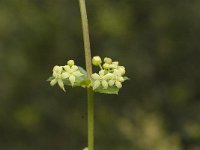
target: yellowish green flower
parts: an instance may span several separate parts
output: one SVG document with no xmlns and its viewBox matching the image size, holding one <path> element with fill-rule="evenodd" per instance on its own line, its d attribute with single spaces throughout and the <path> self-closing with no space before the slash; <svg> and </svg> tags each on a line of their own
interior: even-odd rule
<svg viewBox="0 0 200 150">
<path fill-rule="evenodd" d="M 83 74 L 79 71 L 78 66 L 74 65 L 70 66 L 71 65 L 66 65 L 62 68 L 64 68 L 65 72 L 62 73 L 62 77 L 63 79 L 67 79 L 67 77 L 72 85 L 73 86 L 76 80 L 76 78 L 82 76 Z"/>
<path fill-rule="evenodd" d="M 104 59 L 104 63 L 101 67 L 101 64 L 99 64 L 100 70 L 98 74 L 96 73 L 92 74 L 92 80 L 93 78 L 92 84 L 93 90 L 94 90 L 102 86 L 103 89 L 107 89 L 114 86 L 118 88 L 119 90 L 122 86 L 122 82 L 124 82 L 124 78 L 123 76 L 125 73 L 125 67 L 123 66 L 119 66 L 119 62 L 117 61 L 112 61 L 112 59 L 111 58 L 105 57 Z M 93 64 L 94 64 L 94 60 L 100 60 L 102 59 L 98 56 L 95 56 L 93 59 Z M 97 64 L 97 63 L 95 64 L 96 66 Z"/>
<path fill-rule="evenodd" d="M 94 79 L 93 86 L 93 90 L 97 89 L 101 84 L 105 90 L 106 89 L 108 88 L 108 83 L 106 79 L 105 72 L 104 70 L 100 70 L 98 75 L 97 73 L 92 74 L 92 78 Z"/>
<path fill-rule="evenodd" d="M 100 57 L 98 56 L 94 56 L 92 59 L 92 61 L 93 65 L 98 66 L 102 63 L 102 61 Z"/>
<path fill-rule="evenodd" d="M 63 68 L 62 66 L 54 66 L 53 71 L 53 75 L 54 79 L 52 81 L 51 79 L 50 85 L 53 86 L 54 86 L 57 82 L 59 86 L 61 86 L 59 87 L 65 91 L 63 80 L 62 76 Z"/>
</svg>

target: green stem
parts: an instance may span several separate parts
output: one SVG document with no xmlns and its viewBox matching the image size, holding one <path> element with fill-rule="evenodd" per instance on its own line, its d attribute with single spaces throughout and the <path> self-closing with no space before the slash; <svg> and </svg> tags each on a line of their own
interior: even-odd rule
<svg viewBox="0 0 200 150">
<path fill-rule="evenodd" d="M 90 40 L 89 37 L 89 31 L 87 15 L 85 0 L 79 0 L 80 9 L 82 25 L 83 35 L 84 44 L 85 54 L 85 58 L 87 74 L 89 79 L 91 80 L 92 69 L 91 58 Z M 94 150 L 94 93 L 91 87 L 87 89 L 88 108 L 88 149 L 90 150 Z"/>
</svg>

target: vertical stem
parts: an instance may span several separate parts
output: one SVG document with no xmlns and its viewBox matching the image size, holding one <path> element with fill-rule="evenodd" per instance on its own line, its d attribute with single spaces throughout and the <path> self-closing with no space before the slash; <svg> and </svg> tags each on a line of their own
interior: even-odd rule
<svg viewBox="0 0 200 150">
<path fill-rule="evenodd" d="M 92 70 L 91 57 L 90 41 L 89 36 L 89 31 L 88 22 L 86 9 L 85 0 L 79 0 L 80 8 L 81 16 L 82 24 L 83 36 L 84 44 L 85 54 L 86 68 L 89 79 L 91 79 Z"/>
<path fill-rule="evenodd" d="M 91 57 L 90 41 L 89 36 L 89 32 L 88 23 L 86 7 L 85 0 L 79 0 L 80 9 L 82 25 L 83 35 L 84 44 L 85 54 L 85 58 L 87 74 L 89 79 L 91 79 L 92 70 Z M 94 150 L 94 94 L 92 88 L 88 88 L 87 91 L 87 96 L 88 102 L 87 100 L 88 106 L 88 149 L 90 150 Z"/>
<path fill-rule="evenodd" d="M 94 95 L 93 97 L 94 94 L 92 89 L 90 87 L 88 90 L 87 88 L 88 98 L 88 149 L 90 150 L 94 150 L 94 97 L 93 99 Z"/>
</svg>

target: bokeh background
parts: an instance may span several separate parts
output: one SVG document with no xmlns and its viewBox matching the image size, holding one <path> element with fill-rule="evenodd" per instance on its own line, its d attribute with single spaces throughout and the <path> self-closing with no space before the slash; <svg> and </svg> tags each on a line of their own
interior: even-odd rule
<svg viewBox="0 0 200 150">
<path fill-rule="evenodd" d="M 200 0 L 194 0 L 96 0 L 87 0 L 87 5 L 91 39 L 92 55 L 108 56 L 126 66 L 127 75 L 132 79 L 125 83 L 118 96 L 95 94 L 95 144 L 96 150 L 200 150 L 200 32 Z M 56 86 L 52 88 L 46 80 L 51 74 L 53 65 L 64 65 L 68 59 L 75 59 L 78 65 L 84 66 L 84 53 L 78 0 L 0 0 L 0 120 L 0 150 L 80 150 L 87 145 L 87 126 L 86 91 L 80 88 L 67 88 L 66 94 Z"/>
</svg>

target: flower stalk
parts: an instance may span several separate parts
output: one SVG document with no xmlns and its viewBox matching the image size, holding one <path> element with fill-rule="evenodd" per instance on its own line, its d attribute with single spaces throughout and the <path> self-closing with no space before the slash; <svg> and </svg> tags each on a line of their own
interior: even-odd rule
<svg viewBox="0 0 200 150">
<path fill-rule="evenodd" d="M 85 59 L 86 65 L 87 75 L 90 80 L 93 78 L 91 78 L 92 72 L 91 55 L 90 40 L 89 35 L 89 31 L 87 15 L 85 0 L 79 0 L 80 9 L 81 17 L 82 26 L 83 34 L 84 47 L 85 53 Z M 88 107 L 88 149 L 90 150 L 94 150 L 94 93 L 91 87 L 90 87 L 88 88 L 87 89 L 87 99 Z"/>
</svg>

